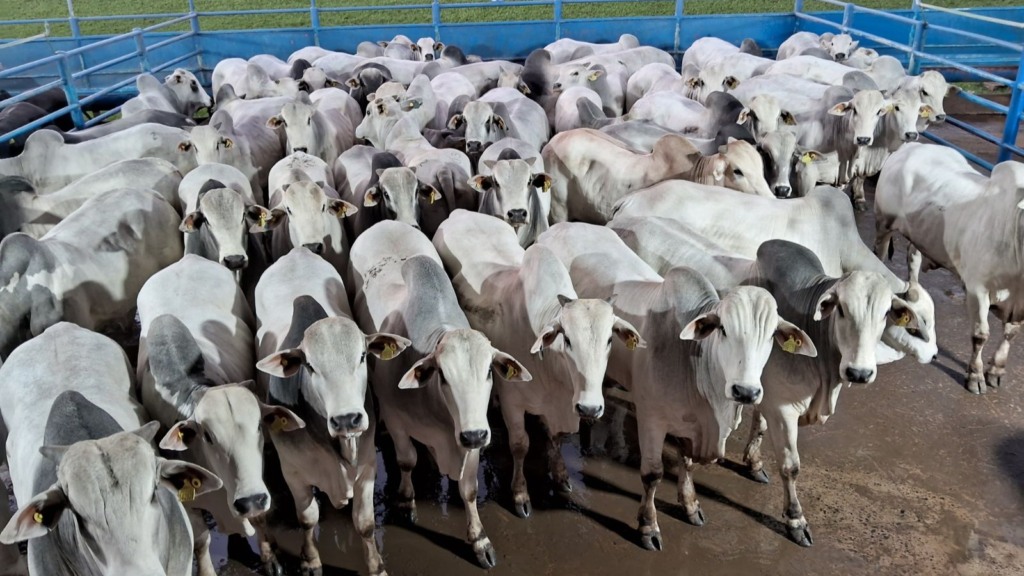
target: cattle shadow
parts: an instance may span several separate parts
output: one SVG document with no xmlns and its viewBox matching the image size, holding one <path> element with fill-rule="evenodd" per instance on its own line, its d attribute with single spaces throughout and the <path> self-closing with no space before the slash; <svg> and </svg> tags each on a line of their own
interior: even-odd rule
<svg viewBox="0 0 1024 576">
<path fill-rule="evenodd" d="M 1001 472 L 1014 481 L 1018 494 L 1018 506 L 1024 510 L 1024 430 L 1019 430 L 1001 440 L 994 450 L 997 464 Z"/>
</svg>

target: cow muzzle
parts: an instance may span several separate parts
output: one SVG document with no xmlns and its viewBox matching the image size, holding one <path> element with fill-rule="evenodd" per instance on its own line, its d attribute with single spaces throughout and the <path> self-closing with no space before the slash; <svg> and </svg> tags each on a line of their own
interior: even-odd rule
<svg viewBox="0 0 1024 576">
<path fill-rule="evenodd" d="M 872 137 L 856 137 L 856 144 L 859 146 L 869 146 L 872 142 Z"/>
<path fill-rule="evenodd" d="M 792 191 L 791 186 L 785 186 L 781 185 L 779 186 L 775 186 L 773 190 L 776 197 L 781 198 L 789 198 Z"/>
<path fill-rule="evenodd" d="M 360 434 L 366 430 L 366 419 L 361 412 L 332 416 L 329 420 L 331 431 L 334 436 L 343 436 L 348 437 Z"/>
<path fill-rule="evenodd" d="M 736 384 L 731 385 L 731 396 L 734 401 L 743 404 L 755 404 L 760 401 L 762 394 L 762 389 L 759 387 Z"/>
<path fill-rule="evenodd" d="M 318 255 L 322 255 L 324 251 L 324 244 L 321 242 L 312 243 L 304 244 L 303 246 Z"/>
<path fill-rule="evenodd" d="M 292 149 L 294 154 L 299 152 L 304 153 L 308 153 L 308 148 L 306 147 L 295 147 Z"/>
<path fill-rule="evenodd" d="M 913 142 L 918 140 L 919 136 L 919 132 L 913 131 L 915 132 L 908 132 L 904 133 L 903 138 L 903 142 Z"/>
<path fill-rule="evenodd" d="M 237 271 L 244 269 L 247 265 L 247 258 L 243 255 L 234 255 L 223 258 L 223 265 L 230 270 Z"/>
<path fill-rule="evenodd" d="M 236 499 L 233 503 L 234 510 L 240 517 L 247 518 L 251 518 L 265 513 L 269 510 L 270 502 L 270 498 L 269 494 L 263 493 Z"/>
<path fill-rule="evenodd" d="M 845 53 L 837 53 L 835 56 L 835 60 L 838 62 L 841 62 L 847 59 L 847 54 Z"/>
<path fill-rule="evenodd" d="M 483 151 L 483 143 L 479 141 L 474 140 L 466 141 L 466 150 L 467 154 L 481 154 Z"/>
<path fill-rule="evenodd" d="M 944 114 L 940 114 L 942 115 L 938 115 L 934 116 L 934 122 L 936 123 L 940 123 L 945 122 L 947 116 Z"/>
<path fill-rule="evenodd" d="M 851 383 L 862 384 L 866 384 L 872 382 L 876 373 L 873 369 L 857 368 L 850 366 L 845 369 L 844 374 L 846 380 Z"/>
<path fill-rule="evenodd" d="M 575 406 L 576 412 L 579 417 L 588 420 L 595 420 L 601 417 L 604 410 L 603 406 L 597 405 L 586 405 L 578 402 Z"/>
<path fill-rule="evenodd" d="M 477 449 L 482 448 L 487 445 L 489 434 L 488 430 L 472 430 L 462 432 L 459 436 L 460 444 L 467 449 Z"/>
<path fill-rule="evenodd" d="M 524 209 L 512 209 L 507 212 L 507 217 L 508 221 L 513 227 L 517 227 L 528 224 L 528 212 Z"/>
</svg>

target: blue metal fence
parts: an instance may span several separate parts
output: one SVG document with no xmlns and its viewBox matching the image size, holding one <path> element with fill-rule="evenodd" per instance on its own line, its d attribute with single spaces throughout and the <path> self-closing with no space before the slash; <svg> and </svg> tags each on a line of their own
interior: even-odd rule
<svg viewBox="0 0 1024 576">
<path fill-rule="evenodd" d="M 836 0 L 818 0 L 835 7 L 836 11 L 808 13 L 803 0 L 795 0 L 792 13 L 687 15 L 686 4 L 712 6 L 720 0 L 520 0 L 454 3 L 436 1 L 382 6 L 323 6 L 314 0 L 304 7 L 230 11 L 198 11 L 194 0 L 182 0 L 187 12 L 83 17 L 74 13 L 74 0 L 68 0 L 68 17 L 0 22 L 0 39 L 11 25 L 37 24 L 45 28 L 41 34 L 0 44 L 0 60 L 9 67 L 0 71 L 0 87 L 20 94 L 0 104 L 2 108 L 57 86 L 65 90 L 70 106 L 0 138 L 3 142 L 46 124 L 69 111 L 77 127 L 91 126 L 117 113 L 116 100 L 134 95 L 134 78 L 141 70 L 155 73 L 177 66 L 190 68 L 207 81 L 215 63 L 225 58 L 267 53 L 283 58 L 302 46 L 316 45 L 335 50 L 353 51 L 361 40 L 390 38 L 399 33 L 414 37 L 431 36 L 487 58 L 521 59 L 532 50 L 560 37 L 609 42 L 628 31 L 645 43 L 679 54 L 700 37 L 715 36 L 737 43 L 749 36 L 771 51 L 796 30 L 843 31 L 861 39 L 863 45 L 900 58 L 913 73 L 923 68 L 941 68 L 964 80 L 985 80 L 1009 87 L 1012 96 L 1009 106 L 962 91 L 961 97 L 1007 117 L 1001 138 L 951 116 L 949 123 L 999 147 L 999 161 L 1024 153 L 1015 143 L 1024 103 L 1024 68 L 1022 58 L 1024 8 L 949 10 L 915 0 L 910 10 L 879 11 Z M 323 26 L 325 15 L 365 11 L 419 10 L 430 14 L 429 22 L 395 25 Z M 230 16 L 308 15 L 309 27 L 250 30 L 207 30 L 213 20 Z M 520 7 L 546 7 L 551 9 L 551 19 L 496 22 L 456 22 L 447 16 L 454 10 L 492 10 Z M 569 18 L 566 10 L 582 4 L 623 4 L 634 8 L 655 6 L 662 15 L 635 17 Z M 111 37 L 82 35 L 82 22 L 157 20 L 156 24 Z M 85 108 L 104 103 L 111 109 L 94 118 L 85 119 Z M 68 25 L 72 36 L 56 38 L 48 32 L 56 25 Z M 990 162 L 958 147 L 970 159 L 987 168 Z M 936 141 L 950 144 L 932 134 L 925 134 Z"/>
</svg>

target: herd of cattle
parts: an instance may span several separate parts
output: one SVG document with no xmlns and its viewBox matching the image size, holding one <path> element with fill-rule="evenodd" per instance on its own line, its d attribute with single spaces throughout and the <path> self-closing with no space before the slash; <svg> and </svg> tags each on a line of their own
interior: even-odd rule
<svg viewBox="0 0 1024 576">
<path fill-rule="evenodd" d="M 0 543 L 28 542 L 27 569 L 34 575 L 94 574 L 177 575 L 213 575 L 206 511 L 222 532 L 256 536 L 265 572 L 282 573 L 265 519 L 273 503 L 266 476 L 283 476 L 303 530 L 301 573 L 323 573 L 315 535 L 321 499 L 338 508 L 350 503 L 369 574 L 386 573 L 376 542 L 373 502 L 377 426 L 387 427 L 401 472 L 396 506 L 409 521 L 417 520 L 412 472 L 423 444 L 441 472 L 457 482 L 465 507 L 468 542 L 482 567 L 495 566 L 497 556 L 476 509 L 478 462 L 491 437 L 488 408 L 496 400 L 509 435 L 515 512 L 532 515 L 523 462 L 530 446 L 524 416 L 537 415 L 548 433 L 549 472 L 557 491 L 572 490 L 558 445 L 585 420 L 602 419 L 607 380 L 630 391 L 638 425 L 643 489 L 637 535 L 647 549 L 663 548 L 654 501 L 667 435 L 683 440 L 678 497 L 693 525 L 705 522 L 692 479 L 694 465 L 720 459 L 746 405 L 755 411 L 744 460 L 752 479 L 767 483 L 760 446 L 767 431 L 785 491 L 784 519 L 791 539 L 806 547 L 813 539 L 796 492 L 798 426 L 823 423 L 834 413 L 842 385 L 872 383 L 880 364 L 908 357 L 927 364 L 937 354 L 935 305 L 918 279 L 925 265 L 949 269 L 965 281 L 974 347 L 966 384 L 976 394 L 1001 383 L 1011 341 L 1024 318 L 1024 165 L 1005 161 L 986 178 L 950 149 L 912 142 L 932 123 L 944 121 L 943 98 L 954 90 L 936 71 L 910 77 L 897 60 L 860 47 L 848 36 L 801 33 L 787 40 L 772 61 L 755 46 L 701 38 L 683 55 L 681 73 L 671 55 L 625 34 L 613 45 L 560 39 L 517 63 L 476 59 L 432 40 L 362 43 L 356 55 L 304 47 L 284 62 L 268 55 L 220 61 L 212 74 L 213 100 L 191 72 L 177 69 L 162 82 L 144 74 L 118 120 L 80 131 L 39 130 L 27 138 L 19 154 L 0 160 L 0 454 L 9 466 L 18 512 L 0 506 Z M 854 207 L 864 208 L 863 180 L 877 174 L 875 253 L 858 236 Z M 899 278 L 883 264 L 896 231 L 912 242 L 910 279 Z M 990 308 L 1005 324 L 1004 337 L 987 371 L 982 361 Z M 112 327 L 140 329 L 137 360 L 99 331 Z M 8 545 L 0 548 L 0 569 L 27 561 Z M 200 126 L 191 118 L 204 107 L 212 113 Z"/>
</svg>

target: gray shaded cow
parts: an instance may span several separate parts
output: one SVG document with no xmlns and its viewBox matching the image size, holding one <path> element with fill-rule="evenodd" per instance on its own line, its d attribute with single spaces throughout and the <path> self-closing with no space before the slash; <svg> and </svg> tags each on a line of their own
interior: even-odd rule
<svg viewBox="0 0 1024 576">
<path fill-rule="evenodd" d="M 174 208 L 154 192 L 146 190 L 122 189 L 105 193 L 91 199 L 39 240 L 23 234 L 8 235 L 0 244 L 0 352 L 4 358 L 18 344 L 63 319 L 87 328 L 100 328 L 113 321 L 125 320 L 135 305 L 138 292 L 151 275 L 182 257 L 182 247 L 177 227 L 180 219 Z"/>
<path fill-rule="evenodd" d="M 354 127 L 354 120 L 358 119 L 358 107 L 350 96 L 341 90 L 334 88 L 313 94 L 314 100 L 303 92 L 299 93 L 297 97 L 283 106 L 279 114 L 267 120 L 270 128 L 284 128 L 287 138 L 289 152 L 304 152 L 320 158 L 329 165 L 333 165 L 339 155 L 355 144 Z M 353 109 L 356 115 L 350 115 Z"/>
<path fill-rule="evenodd" d="M 663 475 L 662 452 L 668 434 L 684 440 L 684 464 L 678 475 L 679 499 L 691 524 L 702 525 L 705 520 L 690 476 L 695 462 L 707 463 L 724 456 L 726 439 L 739 424 L 742 405 L 759 403 L 763 393 L 760 375 L 776 344 L 792 354 L 815 356 L 815 345 L 801 329 L 787 321 L 768 291 L 751 287 L 736 288 L 720 298 L 712 285 L 700 273 L 689 268 L 674 268 L 661 277 L 627 248 L 611 229 L 580 223 L 564 223 L 552 227 L 537 243 L 551 250 L 566 267 L 579 294 L 587 298 L 612 298 L 616 316 L 632 324 L 646 341 L 647 346 L 613 344 L 607 376 L 630 390 L 636 407 L 644 491 L 638 515 L 639 530 L 644 547 L 654 551 L 663 548 L 654 497 Z"/>
<path fill-rule="evenodd" d="M 0 370 L 0 459 L 9 462 L 15 495 L 20 508 L 0 534 L 0 542 L 7 544 L 28 539 L 28 565 L 32 574 L 59 576 L 134 574 L 149 576 L 191 576 L 192 531 L 178 496 L 184 488 L 198 495 L 217 490 L 222 483 L 209 471 L 181 461 L 163 459 L 156 454 L 151 444 L 158 427 L 155 422 L 142 427 L 146 419 L 142 407 L 133 399 L 134 377 L 121 346 L 108 338 L 69 323 L 58 323 L 13 353 Z M 4 514 L 7 505 L 4 489 Z"/>
<path fill-rule="evenodd" d="M 354 242 L 351 259 L 357 294 L 355 302 L 356 315 L 365 331 L 393 333 L 409 339 L 412 345 L 399 360 L 374 366 L 372 385 L 379 402 L 382 417 L 393 440 L 401 473 L 398 504 L 415 520 L 415 497 L 411 474 L 418 456 L 412 439 L 428 445 L 441 473 L 456 481 L 466 508 L 467 536 L 479 563 L 488 569 L 496 564 L 497 555 L 483 528 L 476 505 L 478 469 L 481 449 L 489 444 L 491 436 L 486 414 L 492 391 L 492 372 L 512 383 L 531 380 L 531 376 L 516 359 L 494 348 L 485 335 L 471 328 L 434 247 L 426 237 L 406 224 L 386 220 L 373 227 Z"/>
<path fill-rule="evenodd" d="M 451 117 L 448 123 L 449 128 L 457 129 L 465 122 L 466 137 L 466 151 L 469 156 L 479 155 L 489 144 L 506 137 L 520 138 L 540 150 L 548 140 L 550 133 L 544 109 L 514 88 L 495 88 L 474 101 L 467 104 L 462 113 Z"/>
<path fill-rule="evenodd" d="M 191 118 L 199 109 L 212 107 L 213 103 L 209 95 L 199 83 L 195 75 L 187 70 L 179 68 L 167 76 L 162 84 L 149 73 L 140 74 L 137 78 L 136 83 L 139 95 L 127 101 L 121 108 L 121 115 L 125 118 L 150 110 L 158 110 L 179 113 Z"/>
<path fill-rule="evenodd" d="M 505 149 L 496 160 L 481 160 L 481 174 L 469 180 L 471 184 L 481 195 L 478 212 L 499 218 L 514 228 L 520 245 L 525 248 L 532 244 L 541 233 L 547 229 L 550 209 L 550 197 L 551 177 L 543 172 L 535 172 L 536 157 L 522 159 L 514 149 Z"/>
<path fill-rule="evenodd" d="M 337 509 L 351 502 L 353 522 L 362 541 L 364 555 L 370 575 L 386 575 L 374 535 L 375 523 L 373 494 L 376 475 L 375 412 L 367 376 L 368 354 L 386 362 L 399 354 L 410 344 L 405 338 L 384 334 L 364 335 L 351 318 L 345 286 L 336 269 L 306 249 L 298 246 L 268 269 L 257 287 L 256 306 L 260 327 L 257 334 L 261 388 L 268 390 L 269 401 L 290 408 L 308 424 L 305 429 L 287 433 L 272 429 L 270 436 L 280 456 L 285 479 L 295 503 L 299 524 L 303 528 L 302 565 L 303 573 L 317 573 L 322 567 L 314 533 L 321 514 L 314 490 L 319 489 Z"/>
<path fill-rule="evenodd" d="M 515 465 L 512 482 L 516 514 L 529 517 L 532 510 L 524 473 L 524 461 L 530 445 L 523 416 L 527 413 L 539 416 L 547 429 L 549 466 L 557 490 L 566 494 L 572 489 L 560 449 L 565 436 L 578 432 L 580 418 L 597 419 L 605 412 L 602 384 L 613 337 L 643 347 L 643 340 L 629 323 L 615 316 L 611 305 L 604 300 L 578 299 L 567 270 L 547 248 L 535 245 L 524 251 L 509 227 L 481 214 L 459 210 L 441 225 L 433 241 L 453 280 L 453 285 L 471 326 L 489 336 L 494 344 L 520 358 L 534 380 L 527 386 L 500 381 L 495 385 L 505 421 Z"/>
</svg>

